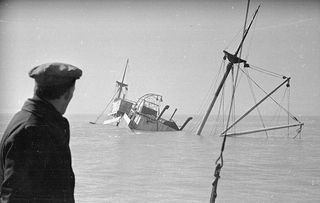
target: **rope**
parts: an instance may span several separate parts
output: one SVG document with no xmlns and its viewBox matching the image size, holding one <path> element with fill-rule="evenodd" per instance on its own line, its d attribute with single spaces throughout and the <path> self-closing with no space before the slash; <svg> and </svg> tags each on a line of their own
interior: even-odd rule
<svg viewBox="0 0 320 203">
<path fill-rule="evenodd" d="M 217 189 L 218 181 L 220 177 L 220 173 L 221 169 L 222 168 L 220 164 L 219 163 L 216 167 L 215 172 L 215 179 L 212 184 L 213 188 L 212 186 L 212 190 L 210 199 L 210 203 L 214 203 L 217 196 Z"/>
<path fill-rule="evenodd" d="M 252 46 L 253 42 L 253 39 L 255 35 L 255 32 L 258 19 L 259 20 L 258 16 L 255 21 L 253 23 L 253 28 L 250 34 L 252 36 L 247 40 L 246 44 L 247 50 L 250 50 Z M 249 58 L 249 51 L 248 51 L 245 58 L 244 58 L 245 60 Z M 260 13 L 257 13 L 257 17 L 259 14 Z"/>
<path fill-rule="evenodd" d="M 257 104 L 257 100 L 253 90 L 252 82 L 248 77 L 247 80 L 248 78 L 248 83 L 250 88 L 251 94 L 255 103 L 256 104 Z M 263 127 L 264 128 L 265 128 L 265 124 L 262 117 L 259 107 L 257 107 L 257 111 L 259 115 L 260 120 Z M 249 72 L 250 71 L 246 70 L 247 74 L 245 75 L 249 76 Z M 268 136 L 268 135 L 267 131 L 265 131 L 266 135 L 267 138 Z"/>
<path fill-rule="evenodd" d="M 220 172 L 223 166 L 223 153 L 226 141 L 226 135 L 225 133 L 224 138 L 222 144 L 220 155 L 216 161 L 215 163 L 216 165 L 215 171 L 214 173 L 215 179 L 212 184 L 212 188 L 210 200 L 210 203 L 214 203 L 217 196 L 217 191 L 218 181 L 220 177 Z M 220 163 L 217 162 L 221 161 L 220 162 Z"/>
<path fill-rule="evenodd" d="M 118 89 L 113 96 L 110 101 L 109 101 L 104 109 L 100 114 L 99 116 L 98 114 L 98 116 L 94 122 L 89 122 L 93 124 L 97 123 L 97 122 L 100 118 L 105 112 L 108 107 L 114 99 L 114 98 L 117 94 L 119 91 L 119 89 Z"/>
<path fill-rule="evenodd" d="M 234 97 L 236 88 L 236 84 L 234 83 L 235 81 L 233 80 L 233 76 L 232 79 L 232 85 L 233 89 L 232 94 L 231 101 L 229 109 L 228 116 L 227 120 L 226 129 L 228 128 L 231 116 L 231 112 L 233 107 L 234 101 Z"/>
<path fill-rule="evenodd" d="M 224 163 L 223 162 L 223 154 L 225 146 L 226 140 L 226 134 L 224 134 L 224 136 L 221 148 L 220 154 L 216 161 L 215 162 L 216 166 L 214 174 L 215 178 L 215 179 L 212 184 L 212 190 L 210 199 L 210 203 L 214 203 L 217 196 L 217 191 L 218 181 L 220 177 L 220 172 L 222 168 Z M 220 163 L 217 162 L 221 161 L 220 162 Z"/>
<path fill-rule="evenodd" d="M 300 136 L 298 137 L 302 138 L 301 137 L 302 126 L 300 124 L 300 128 L 297 129 L 297 134 L 292 138 L 295 139 L 299 134 Z"/>
<path fill-rule="evenodd" d="M 268 74 L 268 75 L 280 78 L 286 77 L 286 76 L 270 71 L 260 67 L 258 67 L 254 65 L 250 64 L 250 65 L 249 69 L 250 68 L 253 70 L 264 73 L 264 74 Z"/>
<path fill-rule="evenodd" d="M 290 115 L 290 117 L 300 123 L 300 121 L 298 121 L 298 119 L 294 116 L 287 110 L 282 106 L 274 99 L 273 98 L 272 96 L 268 97 L 274 102 L 282 109 Z M 248 78 L 262 91 L 266 94 L 268 93 L 260 86 L 248 75 L 242 70 L 240 70 L 244 73 L 245 73 Z"/>
<path fill-rule="evenodd" d="M 229 43 L 225 46 L 224 50 L 230 49 L 229 48 L 231 45 L 236 43 L 236 38 L 240 35 L 243 30 L 244 29 L 240 28 L 237 33 L 235 36 L 234 34 L 234 36 Z"/>
<path fill-rule="evenodd" d="M 289 88 L 286 88 L 284 93 L 281 99 L 280 103 L 283 104 L 285 99 L 286 93 L 288 89 Z M 278 114 L 276 118 L 272 119 L 277 122 L 281 119 L 280 118 L 281 114 L 280 116 L 280 110 L 278 110 Z"/>
<path fill-rule="evenodd" d="M 216 123 L 220 123 L 218 122 L 221 114 L 221 108 L 222 110 L 222 127 L 224 124 L 224 92 L 225 86 L 223 86 L 223 87 L 220 100 L 219 108 L 216 118 Z M 218 126 L 219 125 L 215 125 L 216 127 L 211 130 L 210 134 L 214 134 L 213 135 L 217 134 Z"/>
<path fill-rule="evenodd" d="M 287 107 L 288 111 L 290 111 L 290 85 L 286 87 L 289 87 L 287 88 L 288 90 L 288 98 L 287 101 L 288 99 Z M 288 126 L 289 124 L 289 119 L 290 115 L 288 113 Z M 288 137 L 289 135 L 289 127 L 288 129 Z"/>
<path fill-rule="evenodd" d="M 212 91 L 216 88 L 218 80 L 219 77 L 225 64 L 225 60 L 222 60 L 220 64 L 219 70 L 217 75 L 214 81 L 212 82 L 211 82 L 209 90 L 207 91 L 206 95 L 202 101 L 200 106 L 198 108 L 196 112 L 198 112 L 198 115 L 204 115 L 206 105 L 207 106 L 208 106 L 209 96 Z M 200 126 L 201 121 L 201 117 L 200 120 L 198 120 L 192 128 L 190 125 L 190 131 L 193 132 L 197 130 L 195 129 L 199 126 Z"/>
</svg>

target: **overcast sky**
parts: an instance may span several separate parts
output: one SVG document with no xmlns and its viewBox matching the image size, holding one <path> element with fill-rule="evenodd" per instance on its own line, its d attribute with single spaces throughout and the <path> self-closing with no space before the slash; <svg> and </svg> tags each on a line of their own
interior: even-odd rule
<svg viewBox="0 0 320 203">
<path fill-rule="evenodd" d="M 11 0 L 0 2 L 0 112 L 13 113 L 20 109 L 26 99 L 32 97 L 34 81 L 27 75 L 29 70 L 39 64 L 50 62 L 66 62 L 80 67 L 83 71 L 83 77 L 76 83 L 76 91 L 67 113 L 86 113 L 99 114 L 113 95 L 116 80 L 120 80 L 128 57 L 130 61 L 126 81 L 129 85 L 129 98 L 134 100 L 146 93 L 152 92 L 162 94 L 165 103 L 178 108 L 179 113 L 196 114 L 218 72 L 224 48 L 233 53 L 238 42 L 236 37 L 243 27 L 246 5 L 246 1 L 191 0 L 187 1 L 170 0 L 162 1 L 155 0 L 99 1 L 19 1 Z M 292 77 L 291 86 L 291 111 L 297 115 L 320 115 L 320 92 L 318 83 L 320 78 L 320 1 L 289 1 L 258 1 L 252 0 L 249 17 L 260 3 L 261 8 L 253 28 L 248 37 L 245 55 L 249 63 Z M 241 106 L 248 102 L 239 100 L 236 103 Z"/>
</svg>

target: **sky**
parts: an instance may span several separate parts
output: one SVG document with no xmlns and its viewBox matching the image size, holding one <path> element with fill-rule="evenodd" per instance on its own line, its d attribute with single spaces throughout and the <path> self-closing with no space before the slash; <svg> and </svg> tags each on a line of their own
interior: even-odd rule
<svg viewBox="0 0 320 203">
<path fill-rule="evenodd" d="M 129 86 L 128 98 L 135 100 L 147 93 L 151 92 L 163 95 L 164 104 L 168 104 L 173 108 L 177 107 L 180 114 L 198 114 L 197 110 L 207 96 L 211 84 L 216 79 L 224 49 L 234 52 L 239 41 L 236 37 L 242 32 L 247 1 L 234 0 L 223 1 L 213 0 L 160 1 L 156 0 L 98 1 L 28 1 L 9 0 L 0 2 L 0 113 L 13 113 L 19 110 L 27 98 L 32 97 L 34 82 L 27 74 L 30 69 L 40 64 L 50 62 L 63 62 L 75 65 L 83 70 L 83 76 L 77 81 L 75 93 L 67 111 L 68 114 L 99 114 L 104 108 L 114 94 L 116 80 L 120 80 L 128 57 L 129 65 L 125 81 Z M 320 1 L 312 0 L 301 1 L 295 0 L 278 1 L 274 0 L 259 1 L 251 0 L 249 18 L 260 3 L 261 7 L 253 27 L 248 36 L 245 56 L 250 63 L 291 77 L 290 108 L 293 114 L 300 116 L 313 115 L 320 116 L 320 91 L 318 85 L 320 75 Z M 245 109 L 246 99 L 240 99 L 248 90 L 240 90 L 240 98 L 236 104 Z M 271 82 L 262 79 L 268 86 Z"/>
</svg>

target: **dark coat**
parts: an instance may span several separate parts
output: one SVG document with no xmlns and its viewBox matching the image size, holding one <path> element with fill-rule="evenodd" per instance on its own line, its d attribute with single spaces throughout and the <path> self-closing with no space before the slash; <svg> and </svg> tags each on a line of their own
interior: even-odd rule
<svg viewBox="0 0 320 203">
<path fill-rule="evenodd" d="M 71 154 L 69 146 L 70 133 L 68 121 L 49 103 L 39 98 L 35 97 L 32 99 L 28 99 L 25 103 L 21 111 L 15 115 L 9 124 L 2 138 L 0 148 L 0 182 L 1 202 L 74 202 L 74 189 L 75 181 L 71 163 Z"/>
</svg>

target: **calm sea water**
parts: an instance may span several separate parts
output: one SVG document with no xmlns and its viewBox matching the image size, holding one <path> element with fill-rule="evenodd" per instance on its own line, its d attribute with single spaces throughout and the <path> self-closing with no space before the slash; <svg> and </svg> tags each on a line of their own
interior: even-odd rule
<svg viewBox="0 0 320 203">
<path fill-rule="evenodd" d="M 73 167 L 76 177 L 75 197 L 77 202 L 161 202 L 165 203 L 198 202 L 209 202 L 216 159 L 220 153 L 222 138 L 216 135 L 212 136 L 212 130 L 205 130 L 202 136 L 197 136 L 191 130 L 196 123 L 191 123 L 184 132 L 133 132 L 128 129 L 113 126 L 88 123 L 95 119 L 95 115 L 67 115 L 71 126 L 71 147 L 73 159 Z M 222 169 L 218 187 L 218 196 L 216 202 L 320 202 L 320 117 L 305 117 L 301 119 L 305 122 L 301 138 L 291 139 L 295 134 L 288 136 L 285 130 L 268 136 L 262 134 L 250 135 L 228 138 L 224 154 L 224 165 Z M 2 114 L 0 118 L 0 133 L 2 134 L 11 116 Z M 211 122 L 209 126 L 215 124 Z"/>
</svg>

